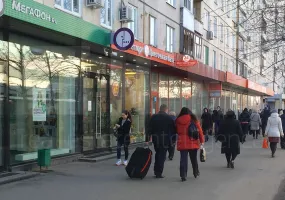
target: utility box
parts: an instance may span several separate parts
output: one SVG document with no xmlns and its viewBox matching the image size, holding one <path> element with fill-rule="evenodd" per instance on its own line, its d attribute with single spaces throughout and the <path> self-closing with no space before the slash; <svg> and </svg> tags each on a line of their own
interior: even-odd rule
<svg viewBox="0 0 285 200">
<path fill-rule="evenodd" d="M 49 167 L 51 164 L 51 154 L 50 149 L 42 149 L 38 150 L 38 166 L 40 166 L 40 168 L 43 167 Z"/>
</svg>

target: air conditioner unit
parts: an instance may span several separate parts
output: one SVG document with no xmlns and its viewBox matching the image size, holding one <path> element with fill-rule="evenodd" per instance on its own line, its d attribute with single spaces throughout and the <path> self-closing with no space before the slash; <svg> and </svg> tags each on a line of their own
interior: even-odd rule
<svg viewBox="0 0 285 200">
<path fill-rule="evenodd" d="M 214 36 L 213 31 L 208 31 L 207 34 L 207 39 L 209 40 L 213 40 L 214 38 Z"/>
<path fill-rule="evenodd" d="M 120 21 L 123 22 L 127 23 L 129 22 L 133 22 L 132 17 L 133 11 L 132 7 L 128 6 L 123 6 L 120 10 Z"/>
<path fill-rule="evenodd" d="M 247 41 L 250 42 L 251 42 L 251 36 L 247 36 Z"/>
<path fill-rule="evenodd" d="M 92 7 L 98 9 L 96 8 L 100 8 L 104 7 L 104 4 L 105 0 L 86 0 L 86 6 L 88 7 Z"/>
</svg>

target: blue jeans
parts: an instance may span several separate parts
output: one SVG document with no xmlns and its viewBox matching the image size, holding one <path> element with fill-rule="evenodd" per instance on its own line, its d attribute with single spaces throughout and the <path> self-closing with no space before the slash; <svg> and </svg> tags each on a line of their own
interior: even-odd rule
<svg viewBox="0 0 285 200">
<path fill-rule="evenodd" d="M 125 158 L 125 160 L 129 160 L 128 159 L 129 154 L 128 145 L 123 144 L 125 145 L 123 145 L 122 144 L 118 142 L 117 145 L 117 159 L 121 159 L 121 150 L 122 146 L 123 146 L 124 146 Z"/>
</svg>

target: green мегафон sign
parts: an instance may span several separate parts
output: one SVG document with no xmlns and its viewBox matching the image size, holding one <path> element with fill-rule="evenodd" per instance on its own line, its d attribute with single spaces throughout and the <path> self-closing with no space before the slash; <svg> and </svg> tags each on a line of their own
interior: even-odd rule
<svg viewBox="0 0 285 200">
<path fill-rule="evenodd" d="M 36 2 L 32 0 L 5 0 L 5 5 L 4 15 L 5 15 L 21 20 L 56 31 L 66 34 L 89 41 L 95 43 L 105 46 L 110 46 L 110 36 L 111 32 L 85 21 L 78 17 L 68 14 L 64 12 L 44 5 Z"/>
</svg>

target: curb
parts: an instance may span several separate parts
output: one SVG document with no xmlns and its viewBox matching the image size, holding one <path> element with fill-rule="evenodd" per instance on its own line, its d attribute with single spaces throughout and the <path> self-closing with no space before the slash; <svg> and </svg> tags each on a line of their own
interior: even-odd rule
<svg viewBox="0 0 285 200">
<path fill-rule="evenodd" d="M 28 172 L 15 172 L 18 174 L 14 175 L 5 177 L 0 179 L 0 185 L 2 185 L 11 183 L 20 181 L 28 179 L 33 178 L 40 175 L 40 173 Z"/>
</svg>

